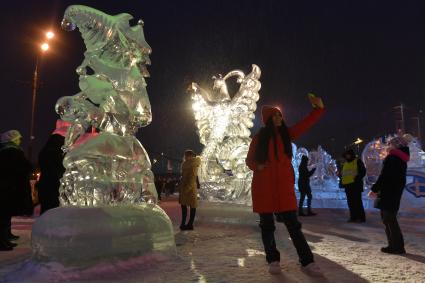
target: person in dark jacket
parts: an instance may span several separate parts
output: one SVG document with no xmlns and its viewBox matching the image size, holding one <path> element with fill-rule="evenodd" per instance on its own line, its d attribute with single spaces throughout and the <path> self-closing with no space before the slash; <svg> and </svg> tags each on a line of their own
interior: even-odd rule
<svg viewBox="0 0 425 283">
<path fill-rule="evenodd" d="M 381 248 L 382 252 L 394 254 L 405 254 L 404 241 L 397 219 L 397 215 L 399 210 L 401 197 L 406 183 L 406 178 L 407 162 L 409 161 L 410 155 L 408 144 L 408 138 L 404 137 L 395 137 L 389 141 L 389 152 L 383 163 L 383 167 L 379 176 L 375 184 L 372 186 L 370 196 L 378 197 L 375 201 L 375 207 L 381 210 L 381 216 L 385 229 L 388 242 L 388 246 Z"/>
<path fill-rule="evenodd" d="M 298 214 L 300 216 L 312 216 L 317 215 L 311 209 L 312 196 L 310 184 L 310 178 L 314 173 L 316 169 L 309 170 L 307 166 L 309 160 L 307 156 L 303 155 L 299 166 L 299 171 L 298 186 L 300 193 L 300 197 L 298 209 L 299 209 Z M 304 200 L 307 195 L 307 208 L 308 206 L 307 214 L 304 214 L 303 207 Z"/>
<path fill-rule="evenodd" d="M 165 190 L 166 196 L 173 195 L 176 187 L 177 185 L 177 180 L 175 178 L 171 177 L 172 178 L 169 178 L 165 184 L 164 188 Z"/>
<path fill-rule="evenodd" d="M 161 201 L 161 196 L 164 185 L 164 181 L 163 177 L 159 176 L 158 176 L 155 181 L 155 186 L 157 193 L 158 197 L 158 201 Z"/>
<path fill-rule="evenodd" d="M 366 170 L 364 164 L 359 157 L 358 159 L 353 151 L 354 150 L 350 149 L 343 153 L 343 158 L 345 159 L 340 176 L 341 185 L 345 190 L 348 205 L 350 213 L 350 217 L 348 222 L 354 222 L 361 223 L 366 221 L 365 213 L 362 200 L 363 184 L 363 179 L 366 173 Z"/>
<path fill-rule="evenodd" d="M 59 193 L 60 181 L 65 171 L 63 164 L 64 153 L 61 148 L 64 144 L 65 136 L 70 125 L 70 123 L 59 119 L 56 122 L 56 129 L 50 136 L 48 140 L 40 152 L 38 158 L 38 162 L 41 172 L 40 178 L 37 183 L 38 195 L 41 207 L 41 215 L 48 210 L 54 208 L 59 207 Z"/>
<path fill-rule="evenodd" d="M 11 130 L 2 134 L 0 138 L 0 226 L 0 251 L 11 250 L 17 245 L 10 241 L 19 238 L 11 233 L 11 220 L 12 216 L 23 215 L 32 215 L 33 207 L 31 196 L 30 176 L 32 171 L 31 163 L 27 160 L 22 150 L 19 146 L 22 138 L 21 134 L 15 130 Z"/>
</svg>

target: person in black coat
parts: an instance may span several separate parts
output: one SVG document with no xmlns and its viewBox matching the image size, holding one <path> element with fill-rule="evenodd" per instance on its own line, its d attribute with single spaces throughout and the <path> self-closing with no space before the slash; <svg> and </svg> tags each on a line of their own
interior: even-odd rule
<svg viewBox="0 0 425 283">
<path fill-rule="evenodd" d="M 397 137 L 389 141 L 390 148 L 389 153 L 384 160 L 382 170 L 376 182 L 371 189 L 370 196 L 376 197 L 375 203 L 375 207 L 381 210 L 381 216 L 385 229 L 388 242 L 388 246 L 381 248 L 382 252 L 394 254 L 404 254 L 405 252 L 403 235 L 402 234 L 397 219 L 397 215 L 399 210 L 401 197 L 406 183 L 406 178 L 407 162 L 409 161 L 410 155 L 407 138 Z"/>
<path fill-rule="evenodd" d="M 10 241 L 19 238 L 11 233 L 11 220 L 12 216 L 23 215 L 32 215 L 33 209 L 31 194 L 30 178 L 32 171 L 32 165 L 26 158 L 23 151 L 19 146 L 22 138 L 21 134 L 15 130 L 11 130 L 2 134 L 0 138 L 0 250 L 12 250 L 16 244 Z"/>
<path fill-rule="evenodd" d="M 160 176 L 156 178 L 154 184 L 155 182 L 155 186 L 157 193 L 158 197 L 158 201 L 161 201 L 161 196 L 165 181 L 164 181 L 163 177 Z"/>
<path fill-rule="evenodd" d="M 348 149 L 348 150 L 344 152 L 343 157 L 345 161 L 342 166 L 342 169 L 340 175 L 340 187 L 344 188 L 346 193 L 348 208 L 349 206 L 350 216 L 347 222 L 354 222 L 361 223 L 366 221 L 365 213 L 363 204 L 362 199 L 362 193 L 364 189 L 363 179 L 366 174 L 366 169 L 361 159 L 357 157 L 352 149 Z"/>
<path fill-rule="evenodd" d="M 37 183 L 38 196 L 41 207 L 41 215 L 48 210 L 54 208 L 59 207 L 59 193 L 60 181 L 65 171 L 63 164 L 64 153 L 61 148 L 64 144 L 65 136 L 70 125 L 69 123 L 59 119 L 56 123 L 56 128 L 40 152 L 38 158 L 38 162 L 41 173 L 39 181 Z"/>
<path fill-rule="evenodd" d="M 298 206 L 299 212 L 299 216 L 313 216 L 317 214 L 313 212 L 312 212 L 311 208 L 312 196 L 310 184 L 310 178 L 314 173 L 316 169 L 309 170 L 307 166 L 309 160 L 307 156 L 303 155 L 299 166 L 299 171 L 298 186 L 300 193 L 299 208 Z M 307 195 L 307 208 L 308 206 L 307 214 L 304 214 L 303 207 L 304 200 Z"/>
</svg>

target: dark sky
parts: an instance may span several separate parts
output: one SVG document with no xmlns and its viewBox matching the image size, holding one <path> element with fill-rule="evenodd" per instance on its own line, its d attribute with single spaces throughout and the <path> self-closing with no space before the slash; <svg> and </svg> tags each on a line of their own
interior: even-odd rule
<svg viewBox="0 0 425 283">
<path fill-rule="evenodd" d="M 153 50 L 147 88 L 152 106 L 153 122 L 139 131 L 138 136 L 153 158 L 160 152 L 180 158 L 184 149 L 192 148 L 199 152 L 201 148 L 194 124 L 190 98 L 185 92 L 188 83 L 195 81 L 205 86 L 211 86 L 211 76 L 238 68 L 248 72 L 252 63 L 259 65 L 262 70 L 260 97 L 258 108 L 268 103 L 283 106 L 286 122 L 291 125 L 311 111 L 306 94 L 311 91 L 322 97 L 327 109 L 326 116 L 309 132 L 295 143 L 311 148 L 321 144 L 329 151 L 340 154 L 343 147 L 359 137 L 367 140 L 394 131 L 395 117 L 392 108 L 402 102 L 407 106 L 406 119 L 408 126 L 414 128 L 415 124 L 410 118 L 425 108 L 425 1 L 347 1 L 343 0 L 325 1 L 250 1 L 246 0 L 220 1 L 69 1 L 17 1 L 2 2 L 0 26 L 2 35 L 1 69 L 2 95 L 0 130 L 19 129 L 28 140 L 31 105 L 31 82 L 39 40 L 43 37 L 42 30 L 51 26 L 58 35 L 52 45 L 52 51 L 41 60 L 41 76 L 42 86 L 38 94 L 35 134 L 35 148 L 37 152 L 52 131 L 57 116 L 54 110 L 55 101 L 62 96 L 78 93 L 78 77 L 74 70 L 82 62 L 84 46 L 79 32 L 60 31 L 60 21 L 66 6 L 73 4 L 87 5 L 111 14 L 126 12 L 144 20 L 145 37 Z M 260 111 L 256 111 L 255 132 L 260 126 Z"/>
</svg>

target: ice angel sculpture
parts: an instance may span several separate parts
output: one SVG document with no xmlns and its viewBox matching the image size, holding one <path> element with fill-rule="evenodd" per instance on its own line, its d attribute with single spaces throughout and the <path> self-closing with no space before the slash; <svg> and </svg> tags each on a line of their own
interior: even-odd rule
<svg viewBox="0 0 425 283">
<path fill-rule="evenodd" d="M 146 152 L 134 135 L 139 128 L 148 125 L 152 120 L 150 103 L 147 95 L 145 77 L 149 76 L 145 66 L 150 64 L 149 56 L 151 50 L 144 37 L 142 20 L 133 26 L 128 25 L 132 15 L 124 13 L 112 16 L 86 6 L 74 5 L 66 9 L 62 23 L 62 27 L 67 30 L 73 30 L 78 27 L 87 48 L 83 62 L 76 70 L 79 77 L 80 92 L 72 96 L 66 96 L 59 99 L 55 109 L 62 119 L 72 123 L 65 139 L 64 151 L 67 152 L 64 161 L 65 170 L 60 191 L 62 205 L 95 206 L 116 203 L 137 203 L 144 200 L 155 201 L 156 195 L 150 161 Z M 96 137 L 77 147 L 73 145 L 92 125 L 100 132 Z"/>
<path fill-rule="evenodd" d="M 245 159 L 250 145 L 250 129 L 253 125 L 254 113 L 259 96 L 261 85 L 259 81 L 261 70 L 257 65 L 252 65 L 252 72 L 246 75 L 240 70 L 233 70 L 224 76 L 213 77 L 214 81 L 211 93 L 201 88 L 198 84 L 192 83 L 189 90 L 193 102 L 192 106 L 200 140 L 204 147 L 201 155 L 202 161 L 199 174 L 200 183 L 202 187 L 201 196 L 207 200 L 228 201 L 242 203 L 251 203 L 250 189 L 252 173 L 245 165 Z M 240 89 L 231 97 L 228 91 L 226 80 L 235 76 Z"/>
</svg>

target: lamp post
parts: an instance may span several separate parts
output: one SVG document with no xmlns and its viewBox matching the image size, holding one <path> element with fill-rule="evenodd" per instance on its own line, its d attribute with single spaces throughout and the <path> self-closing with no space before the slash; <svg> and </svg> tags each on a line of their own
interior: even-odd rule
<svg viewBox="0 0 425 283">
<path fill-rule="evenodd" d="M 357 154 L 360 155 L 360 144 L 364 141 L 360 138 L 357 138 L 356 142 L 355 140 L 353 144 L 355 144 L 357 147 Z"/>
<path fill-rule="evenodd" d="M 418 135 L 419 141 L 421 144 L 421 146 L 423 141 L 422 138 L 421 124 L 422 118 L 423 110 L 419 110 L 418 113 Z"/>
<path fill-rule="evenodd" d="M 421 121 L 420 117 L 420 113 L 419 111 L 418 116 L 414 117 L 411 117 L 411 119 L 416 121 L 416 127 L 417 125 L 416 134 L 418 139 L 421 144 Z"/>
<path fill-rule="evenodd" d="M 39 55 L 37 52 L 36 60 L 35 69 L 34 69 L 32 85 L 32 99 L 31 112 L 30 131 L 28 149 L 28 158 L 31 162 L 32 160 L 33 143 L 35 138 L 34 133 L 35 110 L 38 86 L 39 76 Z M 41 51 L 41 55 L 47 52 L 49 48 L 49 44 L 47 42 L 43 42 L 40 47 Z M 54 33 L 50 31 L 45 34 L 46 39 L 49 40 L 53 38 L 54 37 Z"/>
<path fill-rule="evenodd" d="M 398 110 L 399 108 L 400 114 L 400 120 L 397 120 L 396 123 L 396 128 L 397 133 L 401 132 L 403 135 L 405 132 L 405 122 L 404 111 L 406 108 L 402 103 L 398 106 L 396 106 L 392 108 Z M 398 122 L 400 122 L 400 124 L 397 123 Z"/>
</svg>

